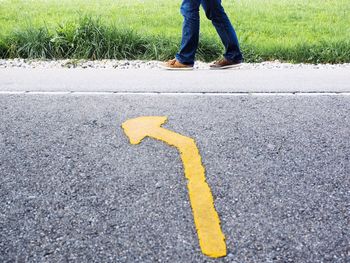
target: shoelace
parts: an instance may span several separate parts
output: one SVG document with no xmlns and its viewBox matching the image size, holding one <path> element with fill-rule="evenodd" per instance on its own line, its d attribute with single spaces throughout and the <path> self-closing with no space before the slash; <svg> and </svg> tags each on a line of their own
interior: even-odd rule
<svg viewBox="0 0 350 263">
<path fill-rule="evenodd" d="M 215 61 L 215 64 L 219 64 L 219 65 L 223 63 L 223 62 L 227 62 L 226 61 L 225 59 L 222 59 Z"/>
<path fill-rule="evenodd" d="M 176 59 L 172 59 L 174 60 L 171 60 L 170 64 L 173 65 L 176 63 Z"/>
</svg>

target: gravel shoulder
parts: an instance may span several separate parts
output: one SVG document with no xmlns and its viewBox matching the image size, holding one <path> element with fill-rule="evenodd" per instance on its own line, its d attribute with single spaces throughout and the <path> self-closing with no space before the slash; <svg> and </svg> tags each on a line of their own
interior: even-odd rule
<svg viewBox="0 0 350 263">
<path fill-rule="evenodd" d="M 158 69 L 161 61 L 121 60 L 94 60 L 96 61 L 86 60 L 69 59 L 61 60 L 49 60 L 27 59 L 0 59 L 0 68 L 96 68 L 119 69 Z M 243 63 L 240 69 L 298 69 L 302 68 L 309 69 L 334 69 L 345 68 L 350 69 L 350 63 L 338 64 L 306 64 L 300 63 L 298 64 L 286 63 L 278 61 L 265 61 L 267 62 L 255 63 Z M 209 63 L 198 61 L 195 64 L 195 69 L 209 69 Z"/>
</svg>

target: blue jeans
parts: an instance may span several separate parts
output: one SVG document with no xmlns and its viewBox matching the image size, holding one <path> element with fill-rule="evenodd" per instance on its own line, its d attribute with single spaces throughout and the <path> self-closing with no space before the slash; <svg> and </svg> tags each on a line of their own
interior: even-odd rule
<svg viewBox="0 0 350 263">
<path fill-rule="evenodd" d="M 221 4 L 221 0 L 183 0 L 180 11 L 184 18 L 182 33 L 182 39 L 180 51 L 176 55 L 176 59 L 183 64 L 194 65 L 195 54 L 198 47 L 200 22 L 199 15 L 199 7 L 202 6 L 208 19 L 211 20 L 225 48 L 224 58 L 234 61 L 243 59 L 240 49 L 236 33 Z"/>
</svg>

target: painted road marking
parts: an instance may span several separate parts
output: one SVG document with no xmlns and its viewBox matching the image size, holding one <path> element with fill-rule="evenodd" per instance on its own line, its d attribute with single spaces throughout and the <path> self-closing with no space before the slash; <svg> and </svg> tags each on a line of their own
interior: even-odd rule
<svg viewBox="0 0 350 263">
<path fill-rule="evenodd" d="M 125 121 L 122 125 L 123 130 L 128 137 L 131 144 L 138 144 L 147 136 L 164 142 L 175 147 L 179 150 L 183 164 L 185 176 L 188 180 L 187 185 L 196 229 L 202 253 L 210 257 L 216 258 L 226 256 L 226 248 L 225 237 L 220 226 L 220 220 L 216 210 L 215 210 L 213 197 L 209 186 L 206 181 L 204 168 L 201 161 L 201 157 L 198 149 L 193 139 L 182 135 L 161 127 L 167 121 L 167 117 L 151 116 L 146 117 L 141 117 Z"/>
</svg>

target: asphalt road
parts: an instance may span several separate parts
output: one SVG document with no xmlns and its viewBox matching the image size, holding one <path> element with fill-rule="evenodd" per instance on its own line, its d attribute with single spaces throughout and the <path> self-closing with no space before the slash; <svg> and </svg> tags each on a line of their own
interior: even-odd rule
<svg viewBox="0 0 350 263">
<path fill-rule="evenodd" d="M 0 262 L 230 262 L 350 262 L 350 232 L 349 228 L 350 178 L 350 95 L 287 95 L 283 96 L 227 95 L 212 95 L 78 94 L 16 94 L 2 93 L 0 99 Z M 176 149 L 148 138 L 139 145 L 130 145 L 121 128 L 121 123 L 130 118 L 148 115 L 164 115 L 170 118 L 166 128 L 196 139 L 206 171 L 206 176 L 211 189 L 227 240 L 228 254 L 225 258 L 213 260 L 201 255 L 196 235 L 180 158 Z"/>
</svg>

